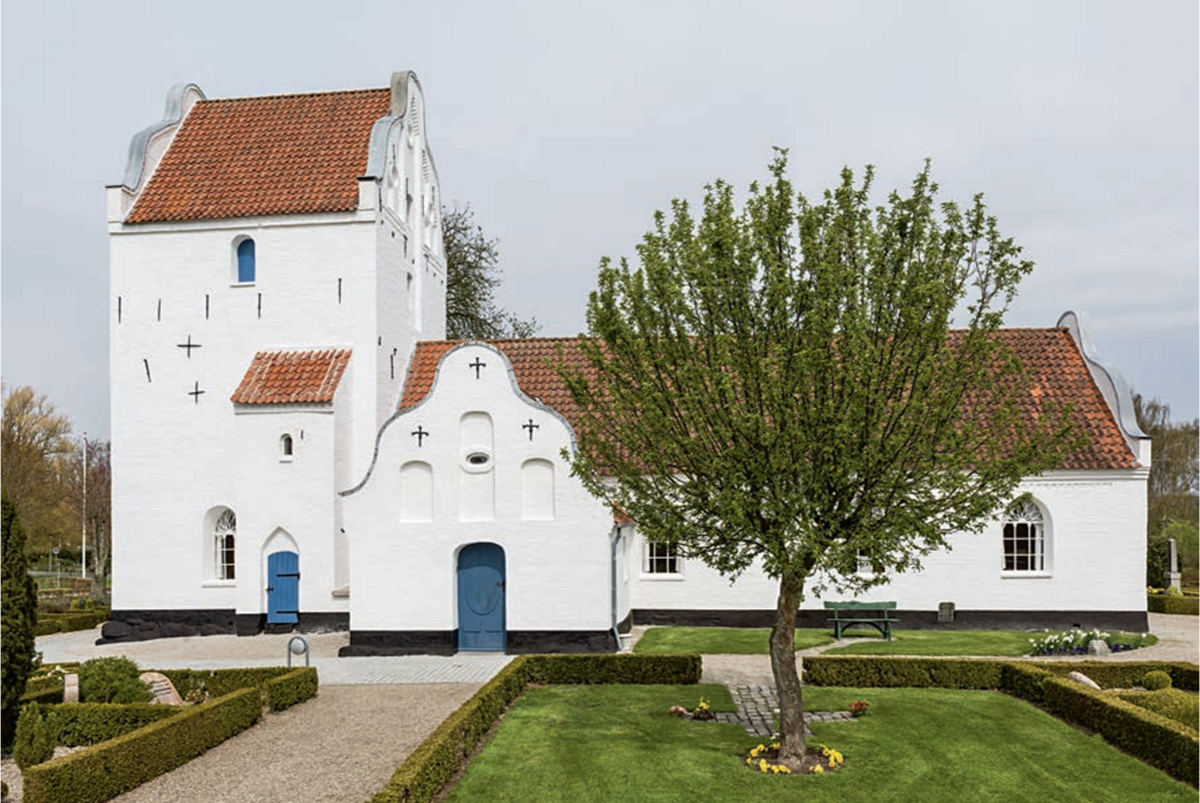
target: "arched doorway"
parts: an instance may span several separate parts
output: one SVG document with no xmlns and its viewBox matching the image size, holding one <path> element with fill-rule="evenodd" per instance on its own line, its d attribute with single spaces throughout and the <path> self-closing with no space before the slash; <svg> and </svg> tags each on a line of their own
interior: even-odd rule
<svg viewBox="0 0 1200 803">
<path fill-rule="evenodd" d="M 295 624 L 298 620 L 298 594 L 300 573 L 297 553 L 289 551 L 270 553 L 267 562 L 267 592 L 268 610 L 267 623 L 272 624 Z"/>
<path fill-rule="evenodd" d="M 464 547 L 459 554 L 457 566 L 458 610 L 458 649 L 464 651 L 504 651 L 506 644 L 506 624 L 505 607 L 506 579 L 504 550 L 496 544 L 477 543 Z"/>
</svg>

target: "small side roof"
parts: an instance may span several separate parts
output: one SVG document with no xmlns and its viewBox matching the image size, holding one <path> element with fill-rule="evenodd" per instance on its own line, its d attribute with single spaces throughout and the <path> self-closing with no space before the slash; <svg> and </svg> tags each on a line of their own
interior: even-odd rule
<svg viewBox="0 0 1200 803">
<path fill-rule="evenodd" d="M 352 349 L 326 349 L 302 351 L 261 351 L 256 354 L 238 387 L 231 397 L 232 403 L 250 405 L 273 404 L 307 404 L 332 402 L 341 379 L 352 355 Z"/>
</svg>

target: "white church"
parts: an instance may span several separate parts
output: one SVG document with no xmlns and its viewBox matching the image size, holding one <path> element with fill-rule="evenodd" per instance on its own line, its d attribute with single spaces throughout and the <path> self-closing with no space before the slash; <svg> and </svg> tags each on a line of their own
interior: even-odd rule
<svg viewBox="0 0 1200 803">
<path fill-rule="evenodd" d="M 453 342 L 445 341 L 446 267 L 442 248 L 440 183 L 427 136 L 424 98 L 416 75 L 404 71 L 382 89 L 211 100 L 192 84 L 172 88 L 163 120 L 132 137 L 124 178 L 108 192 L 113 462 L 113 611 L 103 641 L 279 630 L 350 630 L 345 654 L 576 651 L 612 651 L 633 624 L 770 624 L 778 591 L 775 582 L 752 570 L 732 584 L 698 561 L 646 540 L 571 477 L 561 452 L 573 449 L 575 409 L 549 362 L 559 346 L 576 355 L 574 338 Z M 1035 400 L 1069 400 L 1090 442 L 1057 469 L 1022 483 L 1032 501 L 1000 512 L 985 533 L 955 537 L 952 550 L 929 557 L 920 573 L 898 575 L 863 598 L 896 601 L 903 627 L 1145 627 L 1144 543 L 1150 444 L 1135 424 L 1129 392 L 1117 374 L 1099 362 L 1075 314 L 1066 313 L 1053 328 L 1005 330 L 1005 340 L 1037 374 Z M 801 625 L 823 625 L 822 598 L 810 595 L 801 607 Z"/>
</svg>

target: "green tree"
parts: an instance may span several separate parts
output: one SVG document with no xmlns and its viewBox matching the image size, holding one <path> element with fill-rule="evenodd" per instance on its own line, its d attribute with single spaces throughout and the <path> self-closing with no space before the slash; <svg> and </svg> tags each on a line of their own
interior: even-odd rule
<svg viewBox="0 0 1200 803">
<path fill-rule="evenodd" d="M 1200 524 L 1200 429 L 1200 418 L 1189 421 L 1172 421 L 1170 405 L 1156 398 L 1148 398 L 1136 393 L 1133 398 L 1135 414 L 1139 426 L 1152 440 L 1152 458 L 1148 481 L 1147 520 L 1147 586 L 1161 587 L 1167 567 L 1166 529 L 1176 522 L 1194 527 Z M 1181 562 L 1186 558 L 1181 548 L 1180 556 Z"/>
<path fill-rule="evenodd" d="M 3 386 L 3 416 L 0 428 L 0 481 L 17 507 L 29 538 L 31 551 L 45 551 L 79 531 L 77 513 L 69 503 L 67 484 L 71 479 L 71 467 L 77 448 L 71 437 L 73 425 L 66 416 L 59 414 L 51 401 L 28 386 L 13 388 Z"/>
<path fill-rule="evenodd" d="M 534 336 L 540 327 L 535 318 L 524 320 L 495 304 L 494 293 L 501 280 L 498 241 L 487 237 L 476 223 L 470 206 L 456 207 L 451 210 L 443 209 L 443 236 L 446 261 L 446 321 L 447 337 L 451 339 L 525 338 Z"/>
<path fill-rule="evenodd" d="M 694 220 L 686 202 L 674 200 L 670 219 L 660 212 L 638 248 L 640 268 L 604 259 L 586 312 L 590 336 L 579 339 L 584 369 L 560 368 L 581 411 L 573 470 L 591 492 L 630 514 L 648 540 L 669 543 L 732 578 L 756 563 L 780 584 L 769 653 L 781 704 L 781 760 L 794 770 L 804 764 L 803 703 L 794 650 L 794 625 L 807 583 L 854 592 L 887 580 L 884 575 L 854 573 L 859 556 L 892 571 L 917 570 L 923 555 L 946 546 L 949 533 L 975 531 L 1013 498 L 1020 479 L 1057 465 L 1064 452 L 1079 445 L 1063 409 L 1044 409 L 1037 419 L 1022 417 L 1016 401 L 1030 392 L 1020 361 L 995 336 L 1020 279 L 1033 268 L 1010 239 L 1003 238 L 978 195 L 967 209 L 937 201 L 928 165 L 917 175 L 907 197 L 894 193 L 874 212 L 868 205 L 873 169 L 858 184 L 848 168 L 819 204 L 796 194 L 786 176 L 785 152 L 771 164 L 772 183 L 753 186 L 741 212 L 735 208 L 732 188 L 720 180 L 706 189 L 701 219 Z M 957 308 L 965 327 L 949 329 Z"/>
<path fill-rule="evenodd" d="M 16 508 L 5 491 L 0 491 L 0 698 L 0 714 L 3 720 L 0 742 L 7 744 L 11 742 L 19 711 L 19 701 L 35 662 L 35 630 L 37 619 L 37 590 L 35 581 L 29 576 L 25 548 L 25 533 Z"/>
</svg>

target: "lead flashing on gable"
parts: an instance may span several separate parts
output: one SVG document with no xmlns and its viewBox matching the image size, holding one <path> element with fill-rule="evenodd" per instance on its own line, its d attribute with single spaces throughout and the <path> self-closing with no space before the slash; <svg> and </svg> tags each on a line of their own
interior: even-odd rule
<svg viewBox="0 0 1200 803">
<path fill-rule="evenodd" d="M 1068 330 L 1082 355 L 1091 375 L 1107 404 L 1131 451 L 1143 466 L 1150 465 L 1149 438 L 1140 428 L 1137 422 L 1131 393 L 1128 384 L 1120 372 L 1106 364 L 1099 355 L 1090 333 L 1090 322 L 1085 313 L 1068 310 L 1061 315 L 1056 326 Z"/>
<path fill-rule="evenodd" d="M 197 101 L 207 99 L 202 90 L 195 83 L 180 83 L 171 87 L 167 94 L 163 120 L 136 133 L 131 140 L 122 185 L 132 192 L 137 192 L 146 173 L 146 160 L 150 141 L 158 134 L 172 127 L 176 128 Z"/>
</svg>

